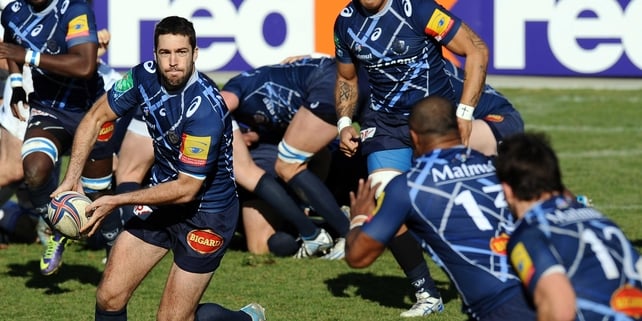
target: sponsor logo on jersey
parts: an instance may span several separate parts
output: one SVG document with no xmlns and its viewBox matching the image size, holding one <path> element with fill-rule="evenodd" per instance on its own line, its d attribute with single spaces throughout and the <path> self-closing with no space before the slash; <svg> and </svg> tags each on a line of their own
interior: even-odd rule
<svg viewBox="0 0 642 321">
<path fill-rule="evenodd" d="M 491 238 L 490 243 L 490 248 L 493 253 L 501 254 L 502 255 L 506 255 L 507 251 L 507 245 L 509 238 L 509 237 L 506 233 L 502 233 L 502 234 L 496 237 Z"/>
<path fill-rule="evenodd" d="M 101 142 L 105 142 L 109 140 L 113 135 L 115 126 L 115 123 L 112 121 L 108 121 L 110 122 L 105 122 L 100 129 L 98 134 L 97 141 Z"/>
<path fill-rule="evenodd" d="M 441 41 L 451 28 L 454 23 L 451 17 L 444 12 L 439 9 L 435 9 L 425 28 L 425 33 L 435 38 L 436 40 Z"/>
<path fill-rule="evenodd" d="M 211 142 L 211 136 L 206 136 L 200 137 L 187 134 L 182 134 L 182 143 L 180 149 L 180 153 L 179 160 L 187 164 L 200 167 L 205 166 Z"/>
<path fill-rule="evenodd" d="M 494 114 L 490 114 L 486 116 L 485 115 L 484 120 L 485 120 L 489 122 L 494 122 L 498 123 L 503 121 L 504 119 L 505 118 L 501 115 Z"/>
<path fill-rule="evenodd" d="M 527 286 L 529 285 L 535 271 L 532 260 L 526 248 L 522 242 L 519 242 L 510 254 L 510 259 L 518 274 L 523 283 Z"/>
<path fill-rule="evenodd" d="M 624 285 L 615 291 L 612 296 L 610 302 L 611 307 L 616 311 L 621 312 L 629 316 L 633 317 L 637 319 L 642 316 L 642 292 L 641 290 L 630 285 Z"/>
<path fill-rule="evenodd" d="M 131 73 L 131 71 L 129 71 L 124 74 L 122 78 L 116 81 L 113 87 L 116 92 L 122 93 L 127 91 L 132 88 L 133 88 L 133 79 Z"/>
<path fill-rule="evenodd" d="M 140 218 L 144 220 L 145 219 L 150 215 L 153 213 L 153 209 L 149 206 L 145 205 L 136 205 L 133 209 L 133 214 Z"/>
<path fill-rule="evenodd" d="M 87 14 L 83 14 L 71 20 L 68 25 L 68 29 L 66 37 L 67 41 L 78 37 L 89 36 L 89 26 Z"/>
<path fill-rule="evenodd" d="M 376 127 L 372 127 L 370 128 L 362 129 L 360 132 L 360 137 L 362 142 L 369 138 L 375 137 L 374 136 L 376 131 Z"/>
<path fill-rule="evenodd" d="M 187 234 L 186 239 L 188 245 L 195 251 L 201 254 L 209 254 L 213 253 L 217 251 L 222 247 L 224 243 L 224 239 L 219 235 L 210 230 L 192 230 Z"/>
</svg>

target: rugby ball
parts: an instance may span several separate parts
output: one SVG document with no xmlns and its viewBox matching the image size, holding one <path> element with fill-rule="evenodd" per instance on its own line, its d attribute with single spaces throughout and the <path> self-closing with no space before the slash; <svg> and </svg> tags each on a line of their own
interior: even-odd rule
<svg viewBox="0 0 642 321">
<path fill-rule="evenodd" d="M 77 239 L 81 238 L 80 230 L 89 220 L 85 214 L 85 208 L 93 202 L 86 196 L 74 191 L 66 191 L 55 196 L 48 205 L 48 218 L 53 227 L 58 231 L 65 236 L 73 239 Z"/>
</svg>

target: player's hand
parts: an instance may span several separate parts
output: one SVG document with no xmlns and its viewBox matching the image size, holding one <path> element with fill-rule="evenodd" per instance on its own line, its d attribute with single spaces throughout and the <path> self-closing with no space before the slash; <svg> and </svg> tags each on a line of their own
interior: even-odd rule
<svg viewBox="0 0 642 321">
<path fill-rule="evenodd" d="M 4 42 L 0 42 L 0 59 L 7 59 L 15 61 L 16 63 L 20 65 L 25 63 L 25 57 L 26 49 L 23 47 L 15 44 Z"/>
<path fill-rule="evenodd" d="M 63 192 L 70 191 L 75 191 L 84 195 L 84 191 L 81 183 L 79 179 L 75 182 L 65 179 L 60 184 L 49 196 L 52 198 L 59 194 Z"/>
<path fill-rule="evenodd" d="M 375 206 L 375 196 L 377 189 L 381 183 L 380 182 L 371 187 L 371 179 L 366 180 L 362 179 L 359 179 L 357 193 L 350 191 L 350 199 L 351 219 L 356 216 L 364 214 L 369 216 L 374 212 Z"/>
<path fill-rule="evenodd" d="M 102 224 L 106 217 L 116 209 L 121 204 L 116 203 L 116 197 L 112 195 L 105 195 L 98 198 L 86 207 L 85 213 L 89 220 L 83 227 L 80 232 L 88 237 L 90 237 L 96 233 Z"/>
<path fill-rule="evenodd" d="M 98 42 L 99 46 L 98 47 L 97 57 L 100 57 L 105 54 L 108 48 L 110 41 L 110 34 L 108 30 L 106 29 L 102 29 L 97 32 Z"/>
<path fill-rule="evenodd" d="M 27 103 L 26 93 L 23 87 L 12 87 L 12 92 L 10 104 L 13 116 L 21 121 L 26 121 L 26 115 L 28 115 L 29 107 Z"/>
<path fill-rule="evenodd" d="M 472 120 L 466 120 L 461 118 L 457 118 L 458 126 L 463 144 L 468 147 L 469 145 L 470 137 L 472 130 Z"/>
<path fill-rule="evenodd" d="M 340 143 L 339 148 L 347 157 L 351 157 L 355 155 L 357 151 L 359 144 L 359 135 L 353 126 L 347 126 L 341 130 L 340 135 Z"/>
</svg>

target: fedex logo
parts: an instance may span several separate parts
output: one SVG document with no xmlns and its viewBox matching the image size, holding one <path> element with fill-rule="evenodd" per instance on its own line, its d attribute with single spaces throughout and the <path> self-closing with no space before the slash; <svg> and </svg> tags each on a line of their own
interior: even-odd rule
<svg viewBox="0 0 642 321">
<path fill-rule="evenodd" d="M 498 70 L 538 71 L 553 74 L 583 74 L 625 76 L 642 75 L 642 41 L 638 33 L 642 28 L 642 0 L 494 0 L 493 53 L 493 69 Z"/>
<path fill-rule="evenodd" d="M 288 56 L 318 52 L 333 53 L 332 40 L 332 29 L 335 18 L 341 7 L 347 4 L 345 0 L 323 1 L 281 0 L 277 1 L 253 0 L 108 0 L 94 3 L 99 28 L 107 27 L 113 36 L 107 58 L 109 64 L 116 68 L 126 69 L 143 61 L 153 59 L 153 32 L 155 23 L 164 17 L 171 15 L 183 16 L 193 22 L 196 30 L 199 51 L 198 68 L 203 71 L 220 70 L 238 71 L 261 65 L 276 63 Z"/>
</svg>

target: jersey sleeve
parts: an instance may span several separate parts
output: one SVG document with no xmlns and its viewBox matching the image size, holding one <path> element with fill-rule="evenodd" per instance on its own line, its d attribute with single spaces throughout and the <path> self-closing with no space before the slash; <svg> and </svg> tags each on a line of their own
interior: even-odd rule
<svg viewBox="0 0 642 321">
<path fill-rule="evenodd" d="M 529 292 L 533 295 L 537 283 L 541 277 L 549 273 L 557 272 L 565 274 L 565 270 L 558 258 L 552 250 L 552 246 L 542 231 L 534 227 L 530 226 L 517 232 L 511 236 L 508 255 L 513 266 L 522 282 Z"/>
<path fill-rule="evenodd" d="M 113 110 L 116 115 L 121 116 L 127 113 L 132 108 L 139 105 L 139 96 L 137 92 L 134 88 L 134 83 L 133 70 L 130 70 L 124 74 L 122 78 L 116 81 L 111 89 L 107 92 L 107 96 L 110 108 Z"/>
<path fill-rule="evenodd" d="M 405 175 L 399 175 L 391 180 L 378 200 L 377 209 L 373 216 L 362 228 L 362 232 L 383 244 L 387 244 L 395 235 L 406 219 L 412 210 Z"/>
<path fill-rule="evenodd" d="M 413 2 L 418 7 L 416 11 L 413 11 L 413 22 L 419 30 L 423 29 L 425 34 L 433 38 L 442 44 L 446 44 L 450 42 L 460 27 L 462 22 L 460 18 L 459 18 L 443 7 L 434 1 L 429 1 L 422 0 Z"/>
<path fill-rule="evenodd" d="M 95 17 L 90 7 L 85 3 L 75 3 L 70 5 L 65 14 L 63 20 L 63 26 L 66 26 L 66 32 L 65 39 L 69 48 L 80 44 L 89 43 L 98 43 L 96 22 L 95 21 Z"/>
<path fill-rule="evenodd" d="M 350 18 L 343 16 L 349 14 L 355 14 L 350 10 L 354 9 L 347 7 L 340 14 L 337 18 L 334 25 L 334 32 L 335 56 L 338 62 L 342 63 L 349 64 L 353 63 L 352 57 L 348 46 L 345 42 L 345 37 L 344 35 L 346 28 L 347 30 L 346 21 Z"/>
</svg>

